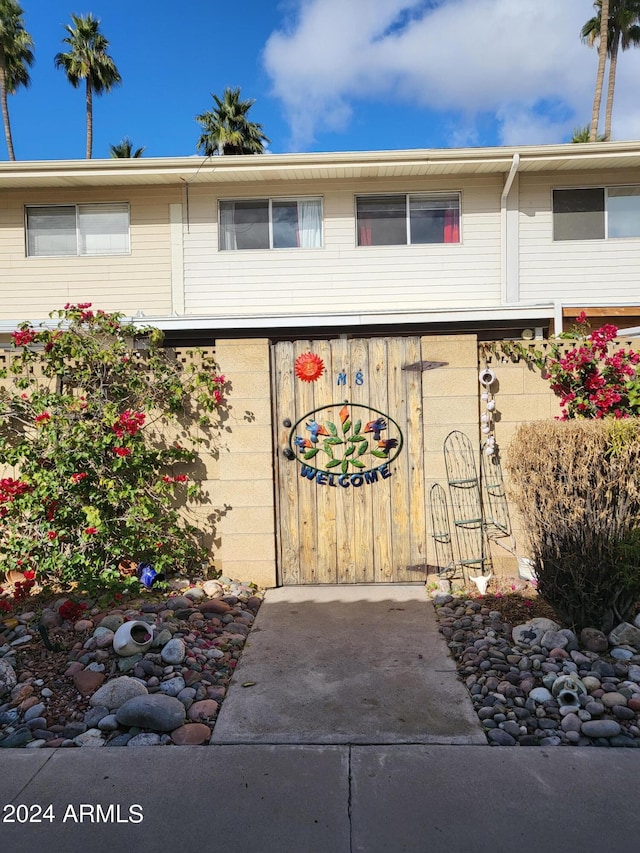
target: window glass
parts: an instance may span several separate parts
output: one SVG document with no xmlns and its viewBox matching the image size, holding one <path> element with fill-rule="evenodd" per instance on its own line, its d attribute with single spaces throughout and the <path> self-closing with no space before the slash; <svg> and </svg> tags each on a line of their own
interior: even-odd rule
<svg viewBox="0 0 640 853">
<path fill-rule="evenodd" d="M 452 198 L 428 196 L 410 196 L 410 235 L 412 244 L 445 243 L 459 243 L 459 197 Z"/>
<path fill-rule="evenodd" d="M 611 238 L 640 237 L 640 187 L 617 187 L 608 189 L 607 198 L 607 236 Z"/>
<path fill-rule="evenodd" d="M 79 254 L 84 255 L 96 255 L 125 254 L 129 252 L 129 212 L 127 204 L 96 204 L 94 205 L 80 205 L 78 209 L 78 226 Z"/>
<path fill-rule="evenodd" d="M 27 220 L 27 256 L 54 256 L 77 255 L 76 216 L 76 210 L 74 205 L 68 206 L 29 207 L 26 212 Z"/>
<path fill-rule="evenodd" d="M 402 245 L 407 244 L 406 205 L 406 195 L 397 196 L 374 196 L 357 198 L 357 242 L 359 246 Z"/>
<path fill-rule="evenodd" d="M 232 201 L 220 201 L 220 225 L 219 248 L 223 250 L 284 248 L 313 248 L 322 246 L 322 203 L 320 198 L 310 199 L 256 199 Z"/>
<path fill-rule="evenodd" d="M 272 218 L 273 244 L 274 248 L 294 248 L 300 245 L 298 225 L 298 206 L 296 201 L 272 201 Z"/>
<path fill-rule="evenodd" d="M 570 189 L 553 191 L 553 239 L 557 241 L 573 240 L 603 239 L 605 235 L 604 224 L 604 188 L 594 188 L 592 189 Z"/>
<path fill-rule="evenodd" d="M 268 200 L 242 200 L 244 201 L 221 202 L 221 249 L 265 249 L 269 248 Z"/>
</svg>

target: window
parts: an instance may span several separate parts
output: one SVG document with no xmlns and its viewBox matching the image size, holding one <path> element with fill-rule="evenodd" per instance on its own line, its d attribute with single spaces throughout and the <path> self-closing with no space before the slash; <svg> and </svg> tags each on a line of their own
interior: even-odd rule
<svg viewBox="0 0 640 853">
<path fill-rule="evenodd" d="M 130 250 L 129 239 L 129 206 L 125 202 L 116 204 L 90 204 L 32 207 L 26 207 L 27 247 L 27 256 L 59 256 L 80 255 L 84 256 L 128 254 Z"/>
<path fill-rule="evenodd" d="M 298 248 L 319 248 L 322 244 L 322 201 L 318 198 L 306 199 L 254 199 L 230 201 L 220 201 L 220 212 L 219 245 L 220 250 L 228 250 Z"/>
<path fill-rule="evenodd" d="M 640 237 L 640 187 L 610 187 L 612 188 L 565 189 L 553 191 L 553 237 L 555 241 Z"/>
<path fill-rule="evenodd" d="M 450 195 L 404 194 L 398 195 L 364 196 L 356 198 L 357 236 L 357 246 L 367 246 L 448 243 L 460 243 L 460 199 L 459 194 Z"/>
</svg>

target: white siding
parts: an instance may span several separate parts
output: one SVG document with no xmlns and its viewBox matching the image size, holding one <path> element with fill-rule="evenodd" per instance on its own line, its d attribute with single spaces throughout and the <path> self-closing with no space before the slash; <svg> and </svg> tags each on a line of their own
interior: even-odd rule
<svg viewBox="0 0 640 853">
<path fill-rule="evenodd" d="M 537 302 L 555 299 L 574 304 L 615 305 L 637 303 L 640 296 L 640 239 L 613 239 L 552 242 L 552 192 L 553 188 L 607 186 L 640 184 L 640 170 L 623 171 L 554 176 L 546 175 L 522 175 L 520 179 L 520 299 L 524 302 Z"/>
<path fill-rule="evenodd" d="M 501 178 L 490 177 L 463 181 L 452 179 L 410 181 L 340 182 L 335 181 L 257 184 L 227 188 L 191 186 L 189 196 L 188 227 L 185 223 L 185 309 L 187 314 L 247 315 L 254 313 L 305 313 L 399 309 L 425 310 L 498 305 L 500 301 L 500 206 Z M 407 192 L 461 192 L 461 244 L 376 247 L 356 247 L 355 194 Z M 322 196 L 324 212 L 324 246 L 320 249 L 301 249 L 218 251 L 217 207 L 219 199 Z"/>
<path fill-rule="evenodd" d="M 0 287 L 0 319 L 44 318 L 51 311 L 61 307 L 68 302 L 91 302 L 97 308 L 108 311 L 117 310 L 133 316 L 139 309 L 148 315 L 167 314 L 171 312 L 171 251 L 169 217 L 169 203 L 182 201 L 182 191 L 152 188 L 140 190 L 128 187 L 87 190 L 62 190 L 16 191 L 0 193 L 0 268 L 3 272 Z M 25 257 L 24 206 L 84 202 L 129 202 L 130 208 L 131 251 L 128 255 L 93 257 Z"/>
</svg>

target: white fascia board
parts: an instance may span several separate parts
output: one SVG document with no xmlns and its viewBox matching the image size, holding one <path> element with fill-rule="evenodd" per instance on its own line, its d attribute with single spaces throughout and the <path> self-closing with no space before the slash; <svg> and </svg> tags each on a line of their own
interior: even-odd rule
<svg viewBox="0 0 640 853">
<path fill-rule="evenodd" d="M 434 323 L 457 323 L 492 320 L 547 319 L 553 317 L 553 303 L 525 306 L 503 306 L 475 309 L 445 310 L 426 312 L 403 311 L 354 313 L 336 313 L 305 315 L 278 315 L 230 316 L 191 315 L 180 317 L 156 317 L 132 318 L 135 325 L 152 325 L 167 331 L 180 331 L 209 329 L 216 330 L 232 329 L 307 328 L 328 327 L 423 324 L 428 325 Z"/>
</svg>

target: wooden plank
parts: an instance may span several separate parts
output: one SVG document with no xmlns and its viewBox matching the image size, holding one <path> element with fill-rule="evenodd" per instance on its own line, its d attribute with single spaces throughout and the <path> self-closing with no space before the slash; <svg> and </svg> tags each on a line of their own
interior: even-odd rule
<svg viewBox="0 0 640 853">
<path fill-rule="evenodd" d="M 363 583 L 372 583 L 374 579 L 373 556 L 374 536 L 372 514 L 372 486 L 362 486 L 360 487 L 350 487 L 353 501 L 353 543 L 354 565 L 354 582 Z M 369 406 L 368 369 L 368 348 L 366 340 L 354 339 L 349 342 L 351 377 L 351 389 L 350 398 L 351 402 Z M 354 409 L 351 416 L 355 423 L 358 419 L 364 420 L 358 413 L 358 409 Z"/>
<path fill-rule="evenodd" d="M 422 374 L 404 371 L 407 403 L 406 416 L 405 451 L 407 459 L 410 502 L 409 516 L 410 520 L 410 550 L 409 565 L 424 565 L 427 561 L 426 497 L 425 490 L 423 405 L 422 396 Z M 421 359 L 421 338 L 408 338 L 406 345 L 406 356 L 409 362 Z M 421 573 L 409 572 L 406 580 L 422 581 L 426 579 L 426 571 Z"/>
<path fill-rule="evenodd" d="M 391 534 L 391 515 L 390 498 L 391 492 L 389 480 L 384 480 L 372 487 L 372 521 L 374 536 L 374 577 L 376 582 L 391 582 L 393 578 L 393 560 Z M 369 406 L 388 414 L 387 374 L 388 367 L 386 339 L 381 338 L 369 339 L 369 381 L 370 385 Z"/>
<path fill-rule="evenodd" d="M 276 386 L 276 415 L 274 419 L 275 451 L 277 459 L 277 484 L 279 519 L 278 518 L 280 566 L 280 579 L 283 584 L 297 584 L 301 582 L 299 559 L 300 547 L 298 513 L 298 491 L 299 467 L 296 462 L 284 459 L 282 451 L 288 444 L 289 430 L 282 422 L 287 418 L 295 422 L 295 402 L 293 345 L 289 342 L 281 342 L 274 346 Z"/>
<path fill-rule="evenodd" d="M 406 567 L 410 564 L 410 507 L 409 482 L 409 455 L 406 444 L 391 466 L 392 474 L 389 483 L 391 498 L 391 530 L 393 565 L 393 580 L 398 581 L 408 580 Z M 406 443 L 407 437 L 407 401 L 405 391 L 405 379 L 407 372 L 402 370 L 402 366 L 409 362 L 406 357 L 406 338 L 394 338 L 387 341 L 388 379 L 388 414 L 398 422 Z"/>
<path fill-rule="evenodd" d="M 298 501 L 300 582 L 312 584 L 318 582 L 317 568 L 317 543 L 318 529 L 317 506 L 317 487 L 316 483 L 300 476 L 300 466 L 296 463 L 298 478 Z M 313 383 L 305 382 L 294 376 L 296 407 L 294 422 L 314 409 Z M 294 359 L 307 352 L 314 350 L 310 341 L 295 341 L 294 346 Z M 301 434 L 308 438 L 308 433 L 304 428 L 306 421 L 301 424 Z"/>
<path fill-rule="evenodd" d="M 317 497 L 317 566 L 316 576 L 318 583 L 337 583 L 336 501 L 338 497 L 336 488 L 325 485 L 316 485 Z M 314 398 L 315 408 L 332 404 L 337 392 L 332 360 L 332 350 L 330 341 L 315 341 L 313 350 L 325 363 L 325 372 L 314 384 Z M 325 467 L 326 458 L 317 467 Z M 323 415 L 319 412 L 318 417 Z"/>
<path fill-rule="evenodd" d="M 336 502 L 337 569 L 337 583 L 356 583 L 355 559 L 353 535 L 354 519 L 354 501 L 352 488 L 337 487 Z M 336 394 L 334 403 L 339 404 L 344 400 L 349 400 L 351 392 L 351 368 L 349 356 L 349 342 L 343 339 L 339 339 L 332 342 L 334 374 L 346 372 L 346 385 L 336 386 Z M 336 404 L 335 411 L 339 412 L 340 406 Z M 341 424 L 338 417 L 337 425 Z"/>
</svg>

